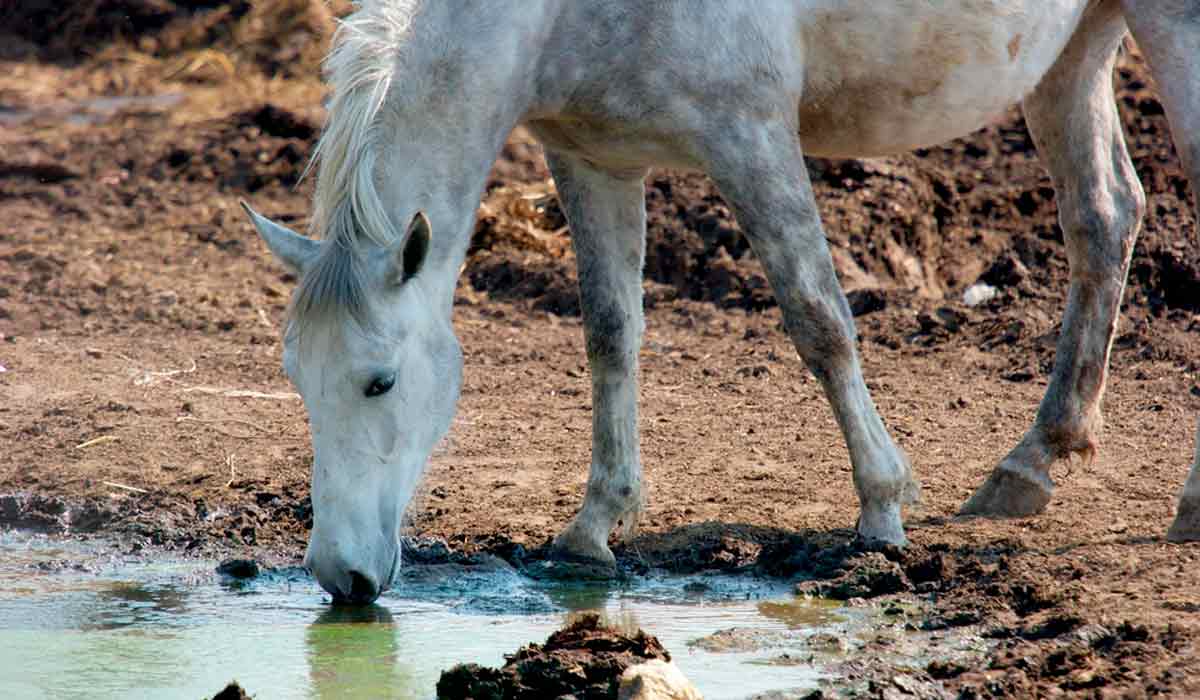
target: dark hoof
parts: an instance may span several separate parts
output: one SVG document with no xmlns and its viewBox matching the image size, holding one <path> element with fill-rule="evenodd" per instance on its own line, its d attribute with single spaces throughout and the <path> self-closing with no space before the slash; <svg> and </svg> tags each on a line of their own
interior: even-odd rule
<svg viewBox="0 0 1200 700">
<path fill-rule="evenodd" d="M 1175 519 L 1167 532 L 1167 540 L 1173 542 L 1187 542 L 1200 541 L 1200 503 L 1181 502 Z"/>
</svg>

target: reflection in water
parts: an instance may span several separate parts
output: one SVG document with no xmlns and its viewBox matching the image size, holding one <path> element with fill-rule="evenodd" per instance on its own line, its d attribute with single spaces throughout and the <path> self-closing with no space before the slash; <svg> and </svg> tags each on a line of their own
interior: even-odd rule
<svg viewBox="0 0 1200 700">
<path fill-rule="evenodd" d="M 615 597 L 619 592 L 619 587 L 605 581 L 587 581 L 589 582 L 560 584 L 545 591 L 551 602 L 567 611 L 562 627 L 566 628 L 588 614 L 597 614 L 603 625 L 612 627 L 629 636 L 635 635 L 641 626 L 632 605 L 628 602 Z"/>
<path fill-rule="evenodd" d="M 95 595 L 100 603 L 79 627 L 84 630 L 114 630 L 129 626 L 156 622 L 170 624 L 169 618 L 186 614 L 189 610 L 187 603 L 188 589 L 171 586 L 143 586 L 136 582 L 114 581 L 109 587 L 96 591 Z"/>
<path fill-rule="evenodd" d="M 560 584 L 555 586 L 546 588 L 545 593 L 549 600 L 554 604 L 568 611 L 577 612 L 600 612 L 612 597 L 614 592 L 613 586 L 607 582 L 598 581 L 594 582 Z"/>
<path fill-rule="evenodd" d="M 846 619 L 835 612 L 845 607 L 838 601 L 819 599 L 798 599 L 792 600 L 758 602 L 757 609 L 764 618 L 776 620 L 783 623 L 790 629 L 814 628 L 844 621 Z"/>
<path fill-rule="evenodd" d="M 396 697 L 414 685 L 399 664 L 399 647 L 397 630 L 392 611 L 376 604 L 364 607 L 334 606 L 325 611 L 308 627 L 305 635 L 310 678 L 314 698 L 353 698 Z"/>
</svg>

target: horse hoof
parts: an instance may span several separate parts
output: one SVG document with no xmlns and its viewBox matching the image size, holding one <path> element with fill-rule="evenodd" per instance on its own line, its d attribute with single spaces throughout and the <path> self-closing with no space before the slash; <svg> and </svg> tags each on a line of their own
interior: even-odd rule
<svg viewBox="0 0 1200 700">
<path fill-rule="evenodd" d="M 538 560 L 525 566 L 525 574 L 534 579 L 560 581 L 608 581 L 619 577 L 620 573 L 615 564 L 596 560 L 551 554 L 550 558 Z"/>
<path fill-rule="evenodd" d="M 907 541 L 902 522 L 899 503 L 881 505 L 872 505 L 864 504 L 856 529 L 858 535 L 864 543 L 872 546 L 885 545 L 892 545 L 900 547 L 907 545 Z"/>
<path fill-rule="evenodd" d="M 997 468 L 960 510 L 960 515 L 967 515 L 997 517 L 1027 517 L 1043 512 L 1051 500 L 1053 485 L 1048 476 L 1036 475 L 1032 476 L 1003 468 Z"/>
<path fill-rule="evenodd" d="M 1190 503 L 1181 502 L 1176 517 L 1167 532 L 1167 540 L 1173 542 L 1185 542 L 1200 541 L 1200 503 Z"/>
</svg>

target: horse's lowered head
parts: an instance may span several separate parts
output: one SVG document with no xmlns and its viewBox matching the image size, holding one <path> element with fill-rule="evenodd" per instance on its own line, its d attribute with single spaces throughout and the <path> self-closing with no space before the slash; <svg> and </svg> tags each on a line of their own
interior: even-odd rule
<svg viewBox="0 0 1200 700">
<path fill-rule="evenodd" d="M 365 604 L 374 601 L 391 582 L 400 564 L 400 530 L 402 517 L 431 452 L 451 423 L 461 384 L 462 354 L 447 317 L 434 312 L 435 304 L 422 274 L 431 238 L 429 219 L 418 212 L 403 236 L 390 246 L 371 244 L 348 247 L 340 240 L 319 241 L 299 235 L 245 207 L 272 254 L 300 277 L 284 338 L 283 367 L 302 397 L 309 416 L 313 445 L 312 492 L 313 522 L 305 562 L 322 587 L 339 603 Z"/>
</svg>

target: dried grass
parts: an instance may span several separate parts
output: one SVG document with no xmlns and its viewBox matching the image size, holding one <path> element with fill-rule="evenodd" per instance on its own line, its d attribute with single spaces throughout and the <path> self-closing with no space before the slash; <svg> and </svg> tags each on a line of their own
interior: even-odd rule
<svg viewBox="0 0 1200 700">
<path fill-rule="evenodd" d="M 476 250 L 488 250 L 507 247 L 513 249 L 536 252 L 556 258 L 564 257 L 570 249 L 570 242 L 565 221 L 558 207 L 556 192 L 552 181 L 499 187 L 489 192 L 479 208 L 476 228 L 471 247 Z"/>
<path fill-rule="evenodd" d="M 244 398 L 285 401 L 293 401 L 302 399 L 298 394 L 291 392 L 265 393 L 252 390 L 238 389 L 224 389 L 216 387 L 202 386 L 194 386 L 184 389 L 182 393 L 196 393 L 219 396 L 227 398 Z"/>
</svg>

